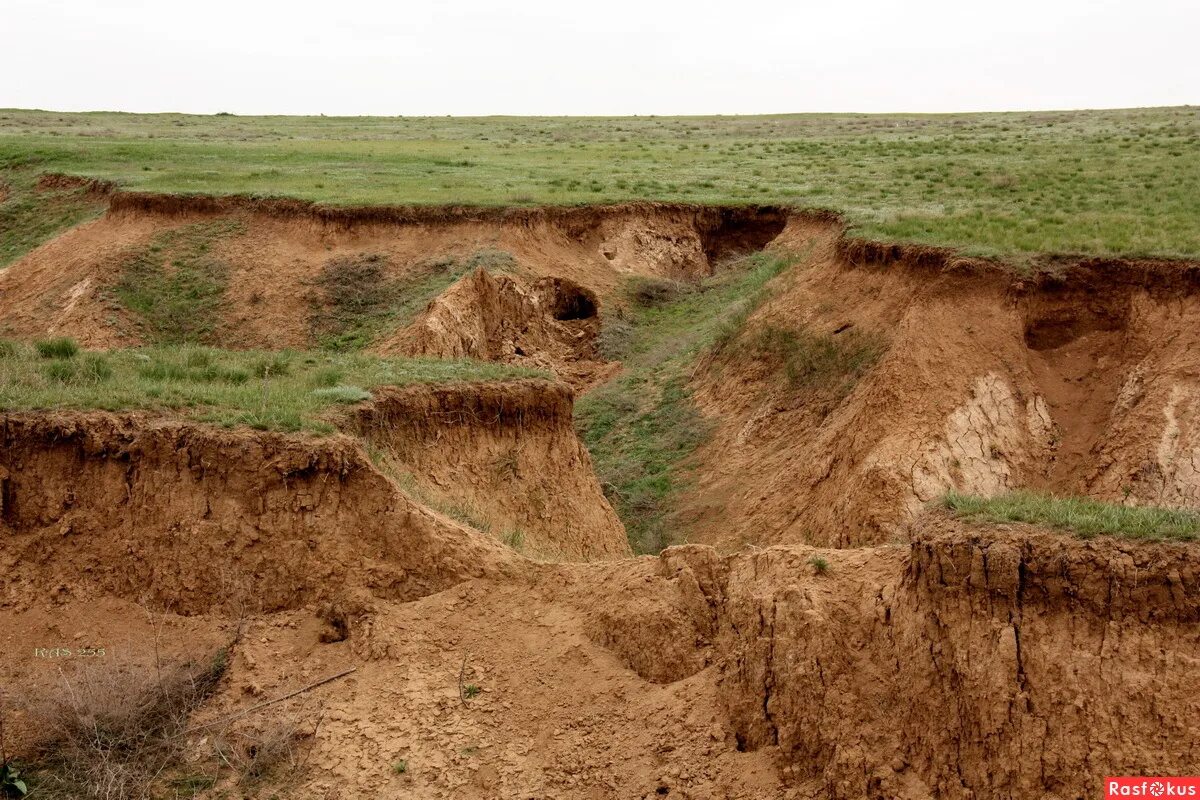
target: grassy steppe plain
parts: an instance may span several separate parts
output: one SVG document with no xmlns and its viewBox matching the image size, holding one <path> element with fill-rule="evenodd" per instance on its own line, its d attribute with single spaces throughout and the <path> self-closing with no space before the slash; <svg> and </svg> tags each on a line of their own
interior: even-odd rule
<svg viewBox="0 0 1200 800">
<path fill-rule="evenodd" d="M 0 110 L 0 178 L 14 188 L 5 204 L 21 202 L 31 174 L 61 172 L 111 179 L 129 188 L 168 192 L 277 194 L 337 204 L 577 204 L 645 199 L 727 203 L 779 203 L 836 209 L 868 237 L 958 246 L 981 255 L 1016 255 L 1048 252 L 1200 257 L 1200 106 L 1129 110 L 933 115 L 796 115 L 725 117 L 538 118 L 276 117 L 151 115 Z M 9 261 L 29 245 L 0 244 L 0 258 Z M 12 227 L 11 216 L 0 212 L 0 238 Z"/>
</svg>

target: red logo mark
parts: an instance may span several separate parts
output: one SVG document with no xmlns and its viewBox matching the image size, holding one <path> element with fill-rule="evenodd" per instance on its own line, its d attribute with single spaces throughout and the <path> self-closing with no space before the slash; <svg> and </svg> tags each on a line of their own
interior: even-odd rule
<svg viewBox="0 0 1200 800">
<path fill-rule="evenodd" d="M 1194 798 L 1200 800 L 1200 776 L 1169 777 L 1165 776 L 1143 777 L 1123 777 L 1104 777 L 1105 800 L 1115 800 L 1119 798 Z"/>
</svg>

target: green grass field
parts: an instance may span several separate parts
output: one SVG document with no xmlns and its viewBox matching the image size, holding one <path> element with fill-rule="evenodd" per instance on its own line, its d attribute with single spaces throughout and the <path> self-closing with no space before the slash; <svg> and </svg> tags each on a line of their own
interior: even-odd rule
<svg viewBox="0 0 1200 800">
<path fill-rule="evenodd" d="M 195 420 L 230 427 L 241 425 L 263 430 L 329 432 L 335 430 L 326 415 L 334 407 L 370 399 L 370 390 L 382 386 L 547 376 L 535 371 L 488 362 L 429 359 L 382 358 L 364 355 L 321 352 L 229 351 L 189 345 L 162 346 L 104 352 L 83 352 L 72 340 L 59 338 L 27 344 L 0 339 L 0 409 L 11 411 L 59 409 L 168 410 Z"/>
<path fill-rule="evenodd" d="M 992 498 L 949 493 L 942 503 L 949 510 L 966 519 L 994 523 L 1026 523 L 1043 525 L 1068 531 L 1085 538 L 1100 535 L 1108 535 L 1126 538 L 1192 541 L 1200 537 L 1200 511 L 1152 507 L 1134 507 L 1076 497 L 1056 497 L 1025 491 L 1018 491 Z"/>
<path fill-rule="evenodd" d="M 146 115 L 0 110 L 0 179 L 20 189 L 38 172 L 62 172 L 114 180 L 129 188 L 171 192 L 285 195 L 338 204 L 570 204 L 649 199 L 726 203 L 777 203 L 838 209 L 867 237 L 961 246 L 972 253 L 993 255 L 1062 252 L 1200 257 L 1200 107 L 1135 110 L 941 115 L 793 115 L 738 117 L 522 118 L 361 118 Z M 0 263 L 28 247 L 32 234 L 13 244 L 6 204 L 0 205 Z M 13 190 L 9 204 L 27 195 Z M 85 210 L 59 219 L 62 225 Z"/>
</svg>

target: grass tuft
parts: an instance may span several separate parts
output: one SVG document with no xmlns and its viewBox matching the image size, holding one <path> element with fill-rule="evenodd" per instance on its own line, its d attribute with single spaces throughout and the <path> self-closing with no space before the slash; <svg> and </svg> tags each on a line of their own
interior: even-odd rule
<svg viewBox="0 0 1200 800">
<path fill-rule="evenodd" d="M 943 500 L 943 506 L 963 518 L 997 523 L 1021 523 L 1038 524 L 1069 531 L 1084 538 L 1100 535 L 1139 539 L 1162 539 L 1191 541 L 1200 536 L 1200 512 L 1147 506 L 1139 507 L 1122 505 L 1085 498 L 1059 497 L 1024 491 L 1018 491 L 991 498 L 968 495 L 951 492 Z"/>
<path fill-rule="evenodd" d="M 360 387 L 344 385 L 330 387 L 313 390 L 313 395 L 322 400 L 342 404 L 352 404 L 372 400 L 372 394 Z"/>
<path fill-rule="evenodd" d="M 72 339 L 65 337 L 59 337 L 50 339 L 35 341 L 35 349 L 40 357 L 50 359 L 67 359 L 74 358 L 80 351 L 79 344 Z"/>
</svg>

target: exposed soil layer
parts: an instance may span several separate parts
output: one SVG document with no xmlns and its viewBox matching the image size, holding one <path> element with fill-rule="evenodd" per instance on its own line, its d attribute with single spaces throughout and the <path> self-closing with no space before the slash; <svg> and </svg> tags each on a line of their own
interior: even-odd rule
<svg viewBox="0 0 1200 800">
<path fill-rule="evenodd" d="M 381 332 L 372 345 L 382 353 L 487 359 L 544 367 L 561 380 L 388 389 L 332 418 L 344 433 L 325 438 L 219 429 L 143 413 L 7 413 L 0 420 L 0 709 L 16 753 L 29 756 L 44 739 L 43 701 L 71 681 L 117 669 L 153 670 L 161 659 L 199 658 L 234 639 L 232 666 L 195 724 L 210 724 L 353 666 L 357 671 L 282 706 L 303 721 L 302 760 L 246 790 L 227 776 L 200 797 L 250 793 L 291 798 L 979 798 L 1097 796 L 1105 774 L 1189 774 L 1200 761 L 1200 703 L 1192 672 L 1200 657 L 1200 571 L 1196 545 L 1078 539 L 1025 527 L 974 528 L 928 509 L 948 489 L 987 495 L 1024 487 L 1137 503 L 1200 507 L 1200 263 L 1050 258 L 1029 273 L 950 251 L 849 239 L 833 215 L 659 204 L 567 209 L 331 208 L 293 201 L 144 195 L 97 185 L 111 211 L 47 244 L 0 274 L 0 321 L 14 335 L 68 334 L 95 348 L 138 343 L 143 334 L 110 292 L 121 264 L 164 232 L 211 219 L 239 222 L 213 249 L 230 274 L 218 337 L 227 346 L 311 345 L 315 285 L 329 264 L 366 258 L 383 286 L 430 274 L 429 266 L 502 250 L 514 256 L 511 267 L 467 270 L 414 317 Z M 621 368 L 600 358 L 595 339 L 631 274 L 693 281 L 764 245 L 797 254 L 741 332 L 696 365 L 691 388 L 714 433 L 689 465 L 694 476 L 670 528 L 695 543 L 634 560 L 571 424 L 573 397 Z M 72 642 L 111 646 L 112 661 L 52 660 L 35 651 Z M 838 373 L 839 341 L 881 341 L 879 359 Z M 812 361 L 793 370 L 754 337 L 778 349 L 816 341 Z M 211 738 L 196 733 L 187 743 L 198 765 Z M 235 722 L 247 733 L 270 720 L 256 712 Z"/>
<path fill-rule="evenodd" d="M 252 434 L 131 415 L 62 413 L 5 415 L 0 479 L 5 545 L 3 553 L 5 603 L 27 606 L 47 597 L 84 599 L 107 595 L 146 601 L 155 607 L 188 614 L 204 612 L 227 602 L 242 602 L 269 611 L 340 599 L 356 585 L 385 597 L 413 598 L 452 584 L 466 575 L 502 568 L 511 558 L 508 548 L 414 502 L 371 466 L 360 446 L 346 436 L 317 440 L 273 434 Z"/>
<path fill-rule="evenodd" d="M 322 638 L 328 617 L 306 608 L 250 617 L 229 674 L 201 720 L 214 719 L 354 665 L 355 675 L 316 690 L 305 706 L 307 725 L 322 717 L 306 747 L 306 766 L 281 797 L 726 797 L 863 798 L 1094 797 L 1104 774 L 1184 774 L 1200 755 L 1199 703 L 1186 667 L 1200 656 L 1200 580 L 1192 546 L 1085 542 L 1028 530 L 978 531 L 934 516 L 920 520 L 911 545 L 824 552 L 829 568 L 817 573 L 807 546 L 777 547 L 724 557 L 701 545 L 668 549 L 661 557 L 588 565 L 523 563 L 404 604 L 372 589 L 344 613 L 344 636 Z M 72 589 L 25 606 L 0 608 L 5 630 L 31 642 L 119 637 L 127 659 L 152 652 L 154 629 L 124 601 L 81 603 Z M 53 670 L 103 670 L 99 663 L 32 663 L 22 647 L 0 654 L 18 721 L 35 722 L 26 699 L 54 681 Z M 210 614 L 165 623 L 172 643 L 216 641 L 231 629 L 229 617 Z M 483 692 L 465 702 L 457 694 L 463 673 Z M 80 572 L 66 571 L 61 581 L 73 588 Z M 400 758 L 409 768 L 400 776 L 390 766 Z M 25 726 L 20 741 L 37 738 Z"/>
<path fill-rule="evenodd" d="M 572 428 L 570 391 L 559 385 L 531 380 L 512 384 L 423 387 L 383 393 L 377 402 L 359 407 L 345 426 L 360 431 L 387 469 L 411 470 L 410 483 L 394 481 L 374 466 L 360 440 L 347 436 L 324 438 L 232 431 L 135 414 L 73 413 L 4 415 L 0 453 L 0 514 L 7 542 L 2 554 L 7 603 L 29 603 L 47 592 L 57 592 L 62 574 L 87 575 L 87 581 L 68 584 L 72 592 L 140 599 L 180 613 L 198 613 L 238 596 L 267 612 L 340 599 L 353 585 L 400 600 L 440 589 L 468 575 L 486 574 L 513 560 L 512 551 L 496 538 L 518 530 L 530 552 L 577 560 L 628 554 L 624 531 L 604 497 Z M 442 510 L 469 509 L 462 523 L 424 505 L 429 492 Z M 474 524 L 490 529 L 492 537 L 471 529 Z"/>
<path fill-rule="evenodd" d="M 851 332 L 873 335 L 888 343 L 885 356 L 846 393 L 798 389 L 766 361 L 741 358 L 711 358 L 697 377 L 697 401 L 716 425 L 717 433 L 700 455 L 695 486 L 677 514 L 676 525 L 691 540 L 734 547 L 792 541 L 841 546 L 880 542 L 901 534 L 907 521 L 948 490 L 987 495 L 1023 487 L 1125 502 L 1194 507 L 1200 502 L 1200 443 L 1192 424 L 1200 388 L 1200 267 L 1193 263 L 1083 260 L 1057 263 L 1025 276 L 997 264 L 924 248 L 878 247 L 843 238 L 838 231 L 805 223 L 790 225 L 775 244 L 810 253 L 801 265 L 777 279 L 772 297 L 750 318 L 743 339 L 765 330 L 804 331 L 834 340 Z"/>
<path fill-rule="evenodd" d="M 571 390 L 559 383 L 524 381 L 504 384 L 410 388 L 377 392 L 375 401 L 355 412 L 349 426 L 369 444 L 384 471 L 412 484 L 418 496 L 483 523 L 487 529 L 517 549 L 532 556 L 559 559 L 590 559 L 630 555 L 624 529 L 601 491 L 588 454 L 573 431 Z"/>
</svg>

